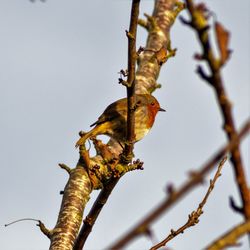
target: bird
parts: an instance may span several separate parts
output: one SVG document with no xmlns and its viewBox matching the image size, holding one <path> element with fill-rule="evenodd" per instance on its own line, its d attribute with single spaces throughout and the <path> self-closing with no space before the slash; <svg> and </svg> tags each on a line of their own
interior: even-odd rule
<svg viewBox="0 0 250 250">
<path fill-rule="evenodd" d="M 127 137 L 127 98 L 123 98 L 114 102 L 107 107 L 98 119 L 98 120 L 89 126 L 94 128 L 86 133 L 82 133 L 81 137 L 75 144 L 76 148 L 84 144 L 86 140 L 92 137 L 99 135 L 106 135 L 114 139 L 122 145 L 122 144 L 126 143 Z M 155 97 L 150 94 L 135 94 L 135 120 L 134 133 L 135 135 L 134 142 L 141 140 L 149 131 L 153 125 L 155 120 L 156 114 L 160 111 L 166 111 L 165 109 L 161 108 L 159 103 Z"/>
</svg>

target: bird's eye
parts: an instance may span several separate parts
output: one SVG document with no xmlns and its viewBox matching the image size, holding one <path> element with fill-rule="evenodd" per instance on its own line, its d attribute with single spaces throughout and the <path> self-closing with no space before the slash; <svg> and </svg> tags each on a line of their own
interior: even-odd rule
<svg viewBox="0 0 250 250">
<path fill-rule="evenodd" d="M 151 102 L 151 106 L 154 106 L 155 104 L 155 102 Z"/>
<path fill-rule="evenodd" d="M 136 104 L 139 105 L 141 104 L 141 100 L 139 100 L 139 102 L 138 100 Z"/>
</svg>

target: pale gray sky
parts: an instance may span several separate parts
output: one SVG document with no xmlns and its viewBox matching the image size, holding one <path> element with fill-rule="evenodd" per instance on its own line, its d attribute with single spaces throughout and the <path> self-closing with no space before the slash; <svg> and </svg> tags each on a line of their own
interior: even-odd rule
<svg viewBox="0 0 250 250">
<path fill-rule="evenodd" d="M 67 175 L 57 165 L 60 161 L 73 167 L 78 159 L 78 152 L 74 147 L 79 130 L 87 130 L 109 103 L 126 95 L 125 88 L 117 84 L 118 72 L 121 68 L 126 68 L 127 60 L 127 41 L 124 30 L 129 26 L 130 0 L 102 0 L 84 1 L 48 0 L 44 3 L 39 1 L 32 3 L 27 0 L 0 0 L 0 86 L 1 162 L 2 166 L 0 188 L 1 192 L 0 245 L 3 250 L 48 250 L 49 241 L 32 222 L 23 222 L 4 229 L 4 224 L 17 219 L 28 217 L 41 219 L 48 228 L 53 228 L 56 222 L 61 200 L 59 193 L 64 187 L 67 180 Z M 176 57 L 163 66 L 159 80 L 163 87 L 155 93 L 162 107 L 167 108 L 167 113 L 160 113 L 150 134 L 137 144 L 135 150 L 136 157 L 145 162 L 143 171 L 129 173 L 122 178 L 100 216 L 86 245 L 86 249 L 104 249 L 144 215 L 165 198 L 165 186 L 170 182 L 178 186 L 187 178 L 187 172 L 200 166 L 225 140 L 220 113 L 216 103 L 213 90 L 194 73 L 197 64 L 192 57 L 199 49 L 194 33 L 188 28 L 181 25 L 178 19 L 171 33 L 173 47 L 179 48 Z M 234 106 L 233 110 L 238 128 L 249 115 L 249 73 L 250 57 L 249 44 L 250 4 L 248 0 L 234 1 L 207 1 L 208 5 L 216 14 L 218 19 L 232 33 L 230 46 L 233 50 L 231 59 L 223 70 L 225 85 Z M 199 223 L 171 242 L 169 246 L 176 250 L 199 250 L 232 226 L 241 222 L 242 218 L 228 207 L 228 198 L 231 194 L 239 202 L 230 164 L 226 163 L 219 180 L 205 208 Z M 153 226 L 156 236 L 160 240 L 173 228 L 181 226 L 186 220 L 189 213 L 197 207 L 207 188 L 207 184 L 193 192 L 175 206 Z M 244 141 L 241 148 L 249 182 L 250 177 L 249 139 Z M 126 248 L 133 250 L 150 248 L 152 242 L 142 237 Z M 152 13 L 153 2 L 144 0 L 141 4 L 141 13 Z M 139 28 L 138 45 L 145 45 L 146 32 Z M 242 241 L 243 245 L 237 249 L 243 250 L 248 248 L 246 236 Z M 96 190 L 91 196 L 93 201 L 97 194 Z"/>
</svg>

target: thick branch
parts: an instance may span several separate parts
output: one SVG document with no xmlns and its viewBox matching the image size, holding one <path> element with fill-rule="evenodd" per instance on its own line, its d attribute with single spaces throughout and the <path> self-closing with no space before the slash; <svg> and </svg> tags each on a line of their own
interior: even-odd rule
<svg viewBox="0 0 250 250">
<path fill-rule="evenodd" d="M 115 187 L 119 180 L 119 178 L 114 178 L 104 187 L 98 196 L 90 211 L 88 215 L 84 220 L 84 223 L 78 236 L 74 246 L 73 250 L 79 250 L 83 249 L 83 247 L 90 233 L 91 232 L 95 222 L 101 211 L 103 207 L 106 203 L 114 187 Z"/>
<path fill-rule="evenodd" d="M 210 81 L 210 86 L 214 88 L 224 121 L 224 129 L 226 133 L 229 140 L 237 136 L 237 133 L 235 125 L 234 119 L 231 108 L 231 102 L 230 102 L 225 89 L 223 83 L 220 70 L 222 58 L 218 60 L 215 55 L 212 49 L 209 35 L 208 30 L 209 32 L 205 10 L 194 4 L 192 0 L 186 0 L 187 8 L 191 18 L 190 25 L 196 32 L 203 51 L 202 59 L 203 57 L 206 61 L 211 72 Z M 243 206 L 244 215 L 246 219 L 250 219 L 250 189 L 248 188 L 239 146 L 240 145 L 236 145 L 231 151 L 231 160 L 234 170 L 236 182 L 237 182 Z M 227 44 L 223 45 L 227 47 Z"/>
<path fill-rule="evenodd" d="M 85 206 L 89 199 L 89 195 L 92 190 L 92 186 L 87 173 L 83 166 L 79 165 L 70 171 L 70 177 L 64 191 L 64 194 L 57 222 L 55 228 L 51 231 L 50 238 L 51 241 L 50 250 L 59 250 L 57 249 L 71 250 L 74 244 L 75 239 L 77 235 L 82 221 L 82 217 Z"/>
<path fill-rule="evenodd" d="M 179 12 L 185 7 L 176 0 L 156 0 L 153 13 L 152 17 L 147 15 L 148 23 L 148 32 L 149 32 L 146 46 L 143 53 L 142 52 L 140 56 L 138 62 L 139 62 L 138 69 L 136 75 L 136 82 L 135 91 L 137 94 L 142 93 L 146 94 L 151 93 L 160 86 L 156 83 L 162 64 L 162 63 L 157 60 L 156 53 L 162 49 L 167 50 L 170 46 L 170 30 Z"/>
<path fill-rule="evenodd" d="M 143 234 L 150 228 L 151 224 L 157 220 L 160 216 L 173 206 L 176 202 L 180 200 L 198 185 L 202 183 L 203 178 L 210 172 L 226 153 L 231 151 L 240 140 L 247 135 L 250 130 L 250 120 L 248 120 L 241 129 L 239 133 L 238 138 L 236 137 L 231 141 L 227 144 L 219 149 L 207 162 L 200 167 L 198 171 L 193 172 L 190 179 L 185 182 L 178 190 L 175 190 L 160 204 L 144 218 L 138 223 L 126 234 L 120 239 L 108 248 L 106 249 L 120 249 L 136 238 Z"/>
</svg>

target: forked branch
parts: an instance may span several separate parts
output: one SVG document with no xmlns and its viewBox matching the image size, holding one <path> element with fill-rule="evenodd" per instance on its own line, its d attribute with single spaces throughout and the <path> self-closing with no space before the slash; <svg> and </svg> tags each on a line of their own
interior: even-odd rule
<svg viewBox="0 0 250 250">
<path fill-rule="evenodd" d="M 217 44 L 220 51 L 220 57 L 217 59 L 211 45 L 211 40 L 209 32 L 210 28 L 208 24 L 209 12 L 204 4 L 194 4 L 192 0 L 186 0 L 187 9 L 191 19 L 190 21 L 185 20 L 182 18 L 183 23 L 193 28 L 197 35 L 202 49 L 202 53 L 199 57 L 207 62 L 211 76 L 206 76 L 201 66 L 199 66 L 198 71 L 199 75 L 212 86 L 215 91 L 217 99 L 224 121 L 224 130 L 229 140 L 238 136 L 232 111 L 232 105 L 226 92 L 221 75 L 221 68 L 229 58 L 230 52 L 228 48 L 229 33 L 220 23 L 216 22 L 215 25 Z M 248 187 L 240 150 L 239 145 L 237 144 L 231 150 L 231 160 L 233 167 L 236 181 L 242 201 L 242 210 L 246 219 L 250 219 L 250 190 Z"/>
</svg>

